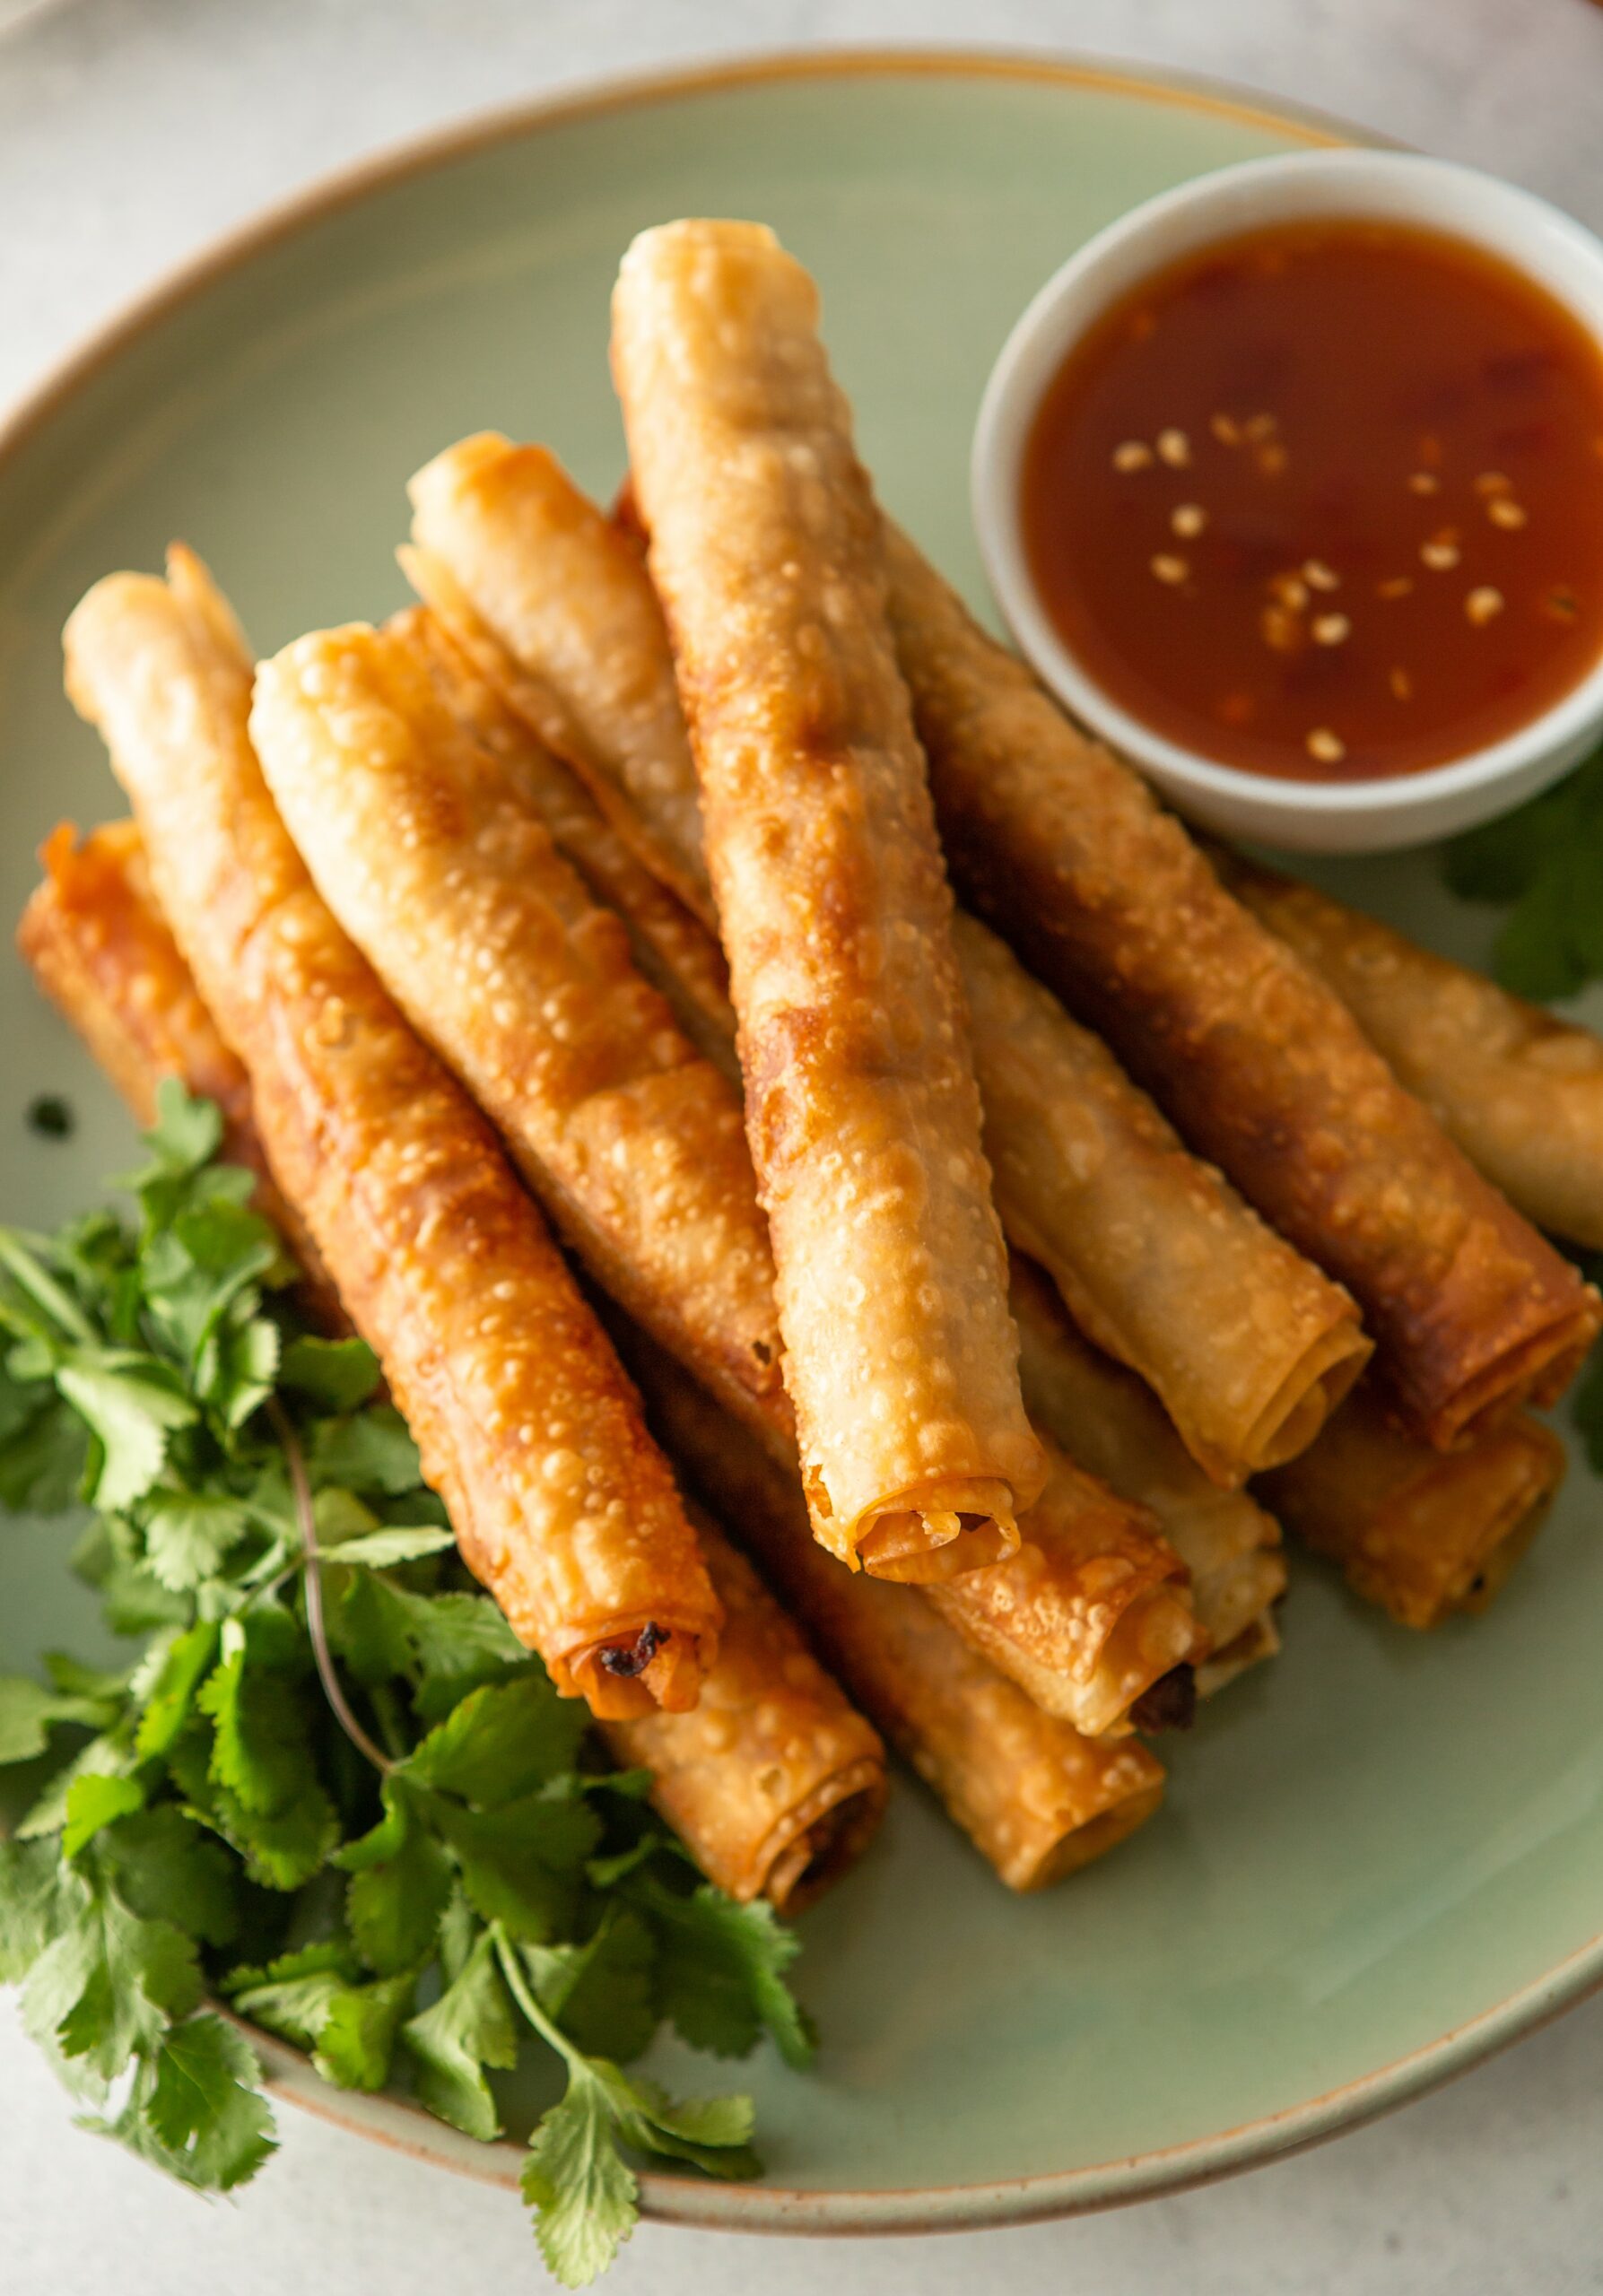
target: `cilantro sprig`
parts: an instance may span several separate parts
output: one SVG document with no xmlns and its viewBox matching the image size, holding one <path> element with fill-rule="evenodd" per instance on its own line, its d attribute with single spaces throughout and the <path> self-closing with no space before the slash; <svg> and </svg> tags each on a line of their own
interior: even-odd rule
<svg viewBox="0 0 1603 2296">
<path fill-rule="evenodd" d="M 1443 872 L 1450 889 L 1463 898 L 1508 907 L 1494 944 L 1492 969 L 1507 989 L 1538 1002 L 1573 996 L 1603 972 L 1603 752 L 1599 751 L 1557 785 L 1512 812 L 1453 839 L 1443 850 Z"/>
<path fill-rule="evenodd" d="M 94 1512 L 72 1556 L 115 1632 L 141 1645 L 129 1665 L 107 1670 L 48 1653 L 39 1680 L 0 1677 L 0 1762 L 24 1788 L 0 1856 L 0 1980 L 21 1985 L 24 2021 L 96 2128 L 201 2191 L 230 2191 L 257 2171 L 276 2141 L 246 2022 L 300 2046 L 334 2085 L 370 2091 L 396 2083 L 449 2125 L 485 2142 L 503 2134 L 497 2083 L 531 2046 L 554 2055 L 566 2088 L 532 2132 L 523 2182 L 543 2256 L 558 2280 L 579 2287 L 605 2267 L 636 2219 L 638 2156 L 733 2179 L 757 2173 L 748 2098 L 674 2099 L 630 2066 L 665 2025 L 717 2057 L 746 2055 L 766 2031 L 793 2066 L 807 2062 L 812 2035 L 784 1979 L 797 1945 L 765 1906 L 741 1906 L 703 1883 L 644 1804 L 645 1774 L 609 1770 L 581 1705 L 562 1700 L 467 1575 L 369 1349 L 310 1329 L 296 1304 L 294 1268 L 274 1229 L 250 1207 L 251 1175 L 218 1162 L 219 1112 L 169 1083 L 131 1191 L 137 1217 L 98 1210 L 47 1238 L 0 1228 L 0 1504 L 45 1515 L 85 1500 Z"/>
</svg>

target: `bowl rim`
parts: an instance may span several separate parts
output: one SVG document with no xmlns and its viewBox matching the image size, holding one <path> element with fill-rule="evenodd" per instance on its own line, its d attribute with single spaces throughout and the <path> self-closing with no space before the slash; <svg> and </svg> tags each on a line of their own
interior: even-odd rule
<svg viewBox="0 0 1603 2296">
<path fill-rule="evenodd" d="M 1351 184 L 1369 213 L 1388 213 L 1485 250 L 1527 276 L 1603 340 L 1603 239 L 1551 202 L 1485 170 L 1394 147 L 1349 145 L 1248 159 L 1174 187 L 1124 213 L 1075 250 L 1039 288 L 1012 328 L 989 377 L 975 426 L 971 462 L 971 510 L 988 578 L 1008 627 L 1028 659 L 1063 705 L 1172 793 L 1253 813 L 1259 834 L 1272 835 L 1272 824 L 1321 821 L 1335 828 L 1372 820 L 1379 828 L 1439 812 L 1514 779 L 1530 795 L 1542 761 L 1553 758 L 1553 776 L 1566 768 L 1574 746 L 1603 722 L 1603 641 L 1590 668 L 1542 712 L 1495 742 L 1425 770 L 1358 782 L 1277 777 L 1225 764 L 1161 733 L 1120 703 L 1081 662 L 1050 618 L 1029 568 L 1017 496 L 1024 447 L 1046 384 L 1073 344 L 1129 286 L 1141 247 L 1192 216 L 1204 226 L 1183 241 L 1180 255 L 1253 227 L 1227 213 L 1242 193 L 1265 192 L 1264 223 L 1300 213 L 1300 187 Z M 1594 274 L 1597 310 L 1583 311 L 1570 287 L 1537 272 L 1509 243 L 1544 241 L 1567 266 Z M 1501 241 L 1467 212 L 1452 224 L 1420 210 L 1433 190 L 1495 208 L 1509 228 Z M 1153 255 L 1154 271 L 1177 257 L 1173 248 Z M 1098 275 L 1111 267 L 1115 275 L 1104 290 Z"/>
<path fill-rule="evenodd" d="M 366 197 L 498 145 L 615 111 L 794 79 L 912 78 L 994 79 L 1083 88 L 1233 117 L 1301 138 L 1311 149 L 1401 151 L 1394 140 L 1299 102 L 1217 78 L 1110 57 L 1000 48 L 834 46 L 762 52 L 718 62 L 593 79 L 560 93 L 474 111 L 460 121 L 393 142 L 266 206 L 164 270 L 93 326 L 0 414 L 0 479 L 76 396 L 143 337 L 256 257 Z M 1016 2179 L 940 2187 L 849 2190 L 788 2187 L 775 2179 L 738 2186 L 643 2169 L 637 2171 L 643 2218 L 711 2230 L 824 2237 L 969 2231 L 1072 2216 L 1207 2185 L 1321 2143 L 1402 2106 L 1503 2049 L 1603 1988 L 1603 1929 L 1544 1974 L 1417 2048 L 1316 2098 L 1178 2144 Z M 268 2086 L 320 2120 L 476 2180 L 515 2190 L 525 2155 L 519 2145 L 473 2141 L 401 2097 L 341 2092 L 322 2083 L 301 2051 L 237 2019 L 262 2061 Z"/>
</svg>

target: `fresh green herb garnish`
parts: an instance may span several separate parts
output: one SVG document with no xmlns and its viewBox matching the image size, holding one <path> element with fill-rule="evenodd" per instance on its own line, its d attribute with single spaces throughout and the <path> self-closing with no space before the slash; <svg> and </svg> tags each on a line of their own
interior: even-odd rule
<svg viewBox="0 0 1603 2296">
<path fill-rule="evenodd" d="M 73 1554 L 115 1631 L 144 1645 L 132 1665 L 107 1672 L 49 1653 L 41 1680 L 0 1677 L 0 1765 L 28 1765 L 29 1798 L 0 1854 L 0 1979 L 22 1985 L 24 2020 L 98 2128 L 197 2188 L 227 2191 L 255 2173 L 275 2143 L 252 2045 L 206 1998 L 309 2051 L 325 2080 L 370 2092 L 400 2081 L 427 2109 L 480 2140 L 502 2133 L 493 2081 L 533 2039 L 562 2062 L 567 2088 L 532 2133 L 523 2185 L 549 2268 L 575 2287 L 603 2270 L 636 2221 L 635 2153 L 738 2179 L 756 2173 L 746 2097 L 677 2101 L 623 2066 L 668 2022 L 695 2048 L 742 2056 L 767 2031 L 792 2065 L 807 2061 L 812 2037 L 783 1977 L 796 1944 L 764 1906 L 741 1906 L 703 1883 L 644 1805 L 645 1775 L 608 1771 L 581 1705 L 562 1700 L 458 1562 L 441 1508 L 362 1342 L 318 1337 L 296 1310 L 293 1268 L 274 1229 L 249 1207 L 252 1176 L 217 1162 L 219 1114 L 170 1083 L 133 1190 L 137 1222 L 101 1210 L 43 1238 L 0 1228 L 0 1503 L 48 1515 L 84 1498 L 96 1512 Z"/>
<path fill-rule="evenodd" d="M 1570 996 L 1603 973 L 1603 752 L 1599 752 L 1559 784 L 1509 813 L 1459 836 L 1444 848 L 1443 870 L 1450 890 L 1467 899 L 1510 907 L 1494 945 L 1493 969 L 1496 978 L 1509 990 L 1538 1002 Z"/>
</svg>

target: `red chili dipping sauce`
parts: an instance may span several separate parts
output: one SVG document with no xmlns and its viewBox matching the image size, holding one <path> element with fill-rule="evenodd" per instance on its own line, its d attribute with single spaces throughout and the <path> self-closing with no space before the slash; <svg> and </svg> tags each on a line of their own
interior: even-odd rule
<svg viewBox="0 0 1603 2296">
<path fill-rule="evenodd" d="M 1136 718 L 1217 762 L 1271 776 L 1341 782 L 1409 774 L 1470 752 L 1529 723 L 1580 680 L 1603 653 L 1603 350 L 1567 310 L 1513 269 L 1462 242 L 1385 222 L 1333 219 L 1279 227 L 1217 244 L 1146 281 L 1077 344 L 1044 396 L 1024 453 L 1022 510 L 1025 550 L 1042 604 L 1083 669 Z"/>
</svg>

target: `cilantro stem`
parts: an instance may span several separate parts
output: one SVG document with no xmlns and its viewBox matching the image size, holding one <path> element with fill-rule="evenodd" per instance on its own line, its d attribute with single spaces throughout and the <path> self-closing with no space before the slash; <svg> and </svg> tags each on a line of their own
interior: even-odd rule
<svg viewBox="0 0 1603 2296">
<path fill-rule="evenodd" d="M 505 1980 L 517 2005 L 529 2023 L 571 2067 L 584 2065 L 583 2053 L 578 2050 L 541 2007 L 529 1987 L 515 1951 L 500 1919 L 489 1925 L 496 1957 Z"/>
<path fill-rule="evenodd" d="M 14 1230 L 0 1226 L 0 1265 L 28 1299 L 68 1335 L 83 1344 L 92 1344 L 97 1336 L 89 1320 L 71 1297 L 27 1248 L 21 1235 Z"/>
<path fill-rule="evenodd" d="M 299 1436 L 281 1402 L 274 1396 L 267 1398 L 266 1408 L 284 1452 L 296 1518 L 307 1560 L 304 1585 L 307 1628 L 319 1679 L 329 1706 L 347 1737 L 376 1769 L 388 1776 L 396 1765 L 362 1727 L 351 1708 L 340 1683 L 327 1634 L 321 1575 L 322 1555 L 318 1537 L 310 1487 Z"/>
</svg>

